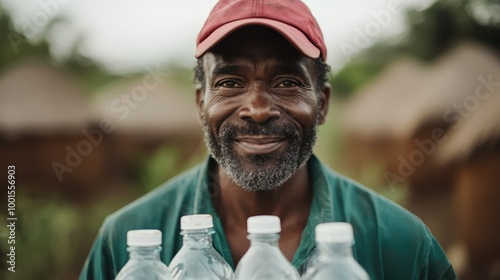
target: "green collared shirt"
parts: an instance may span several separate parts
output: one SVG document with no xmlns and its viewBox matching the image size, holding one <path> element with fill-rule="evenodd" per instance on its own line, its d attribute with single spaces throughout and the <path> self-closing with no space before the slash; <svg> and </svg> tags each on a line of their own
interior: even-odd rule
<svg viewBox="0 0 500 280">
<path fill-rule="evenodd" d="M 354 257 L 368 273 L 372 280 L 381 279 L 401 280 L 412 279 L 456 279 L 455 273 L 440 246 L 421 220 L 402 208 L 356 182 L 334 172 L 320 162 L 316 157 L 312 156 L 308 163 L 308 168 L 313 189 L 313 199 L 307 224 L 302 234 L 300 243 L 291 263 L 302 273 L 309 258 L 315 249 L 314 230 L 319 223 L 337 221 L 351 223 L 354 229 L 355 243 L 353 250 Z M 127 230 L 140 229 L 160 229 L 163 234 L 161 260 L 168 265 L 182 245 L 182 237 L 180 233 L 180 219 L 182 215 L 197 214 L 211 214 L 214 219 L 214 227 L 213 246 L 234 269 L 234 263 L 221 221 L 212 204 L 212 198 L 219 194 L 219 186 L 215 184 L 209 166 L 216 163 L 209 157 L 204 163 L 170 180 L 161 186 L 106 218 L 91 249 L 79 279 L 113 279 L 128 260 L 126 241 Z"/>
</svg>

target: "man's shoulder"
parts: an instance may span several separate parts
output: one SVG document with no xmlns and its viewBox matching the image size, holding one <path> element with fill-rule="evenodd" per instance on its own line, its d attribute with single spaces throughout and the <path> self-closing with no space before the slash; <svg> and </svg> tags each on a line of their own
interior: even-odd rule
<svg viewBox="0 0 500 280">
<path fill-rule="evenodd" d="M 107 217 L 100 229 L 83 270 L 80 279 L 111 279 L 115 277 L 119 270 L 128 260 L 126 237 L 128 231 L 138 229 L 158 229 L 162 231 L 162 245 L 163 249 L 161 254 L 162 260 L 168 262 L 178 250 L 181 243 L 178 232 L 180 216 L 189 211 L 194 203 L 197 185 L 203 174 L 203 165 L 199 165 L 173 178 L 136 200 L 130 203 Z"/>
<path fill-rule="evenodd" d="M 331 192 L 334 212 L 337 220 L 352 223 L 356 242 L 355 246 L 358 259 L 366 269 L 376 271 L 380 265 L 389 267 L 383 273 L 390 279 L 402 279 L 409 274 L 417 275 L 424 269 L 435 270 L 441 272 L 450 266 L 442 250 L 429 230 L 422 220 L 407 210 L 372 190 L 353 180 L 334 171 L 323 165 L 324 174 L 327 179 L 329 188 Z M 393 267 L 384 260 L 399 260 L 399 267 Z M 434 257 L 439 260 L 434 263 L 427 262 Z M 372 259 L 376 259 L 380 262 L 375 264 Z"/>
<path fill-rule="evenodd" d="M 383 243 L 394 244 L 402 243 L 415 244 L 428 244 L 432 241 L 432 236 L 426 226 L 421 219 L 406 209 L 371 189 L 356 181 L 331 169 L 324 164 L 320 164 L 322 169 L 330 191 L 333 210 L 335 218 L 351 223 L 361 236 L 370 238 L 373 234 L 377 234 L 379 240 L 388 241 Z M 398 240 L 393 240 L 396 236 Z"/>
<path fill-rule="evenodd" d="M 202 165 L 198 165 L 169 180 L 132 202 L 123 207 L 107 217 L 103 227 L 107 228 L 122 227 L 125 223 L 128 227 L 145 228 L 157 228 L 163 220 L 161 216 L 165 218 L 172 216 L 177 216 L 176 213 L 182 211 L 184 205 L 190 205 L 196 191 L 196 187 L 202 171 Z"/>
<path fill-rule="evenodd" d="M 408 230 L 413 230 L 412 226 L 425 230 L 425 226 L 419 218 L 406 209 L 373 190 L 354 180 L 333 170 L 326 166 L 322 165 L 323 170 L 328 182 L 329 187 L 332 195 L 332 201 L 339 204 L 335 209 L 341 211 L 342 216 L 349 219 L 358 218 L 366 224 L 371 222 L 365 220 L 368 217 L 373 218 L 373 223 L 387 223 L 392 225 L 395 220 L 399 223 L 404 222 L 409 226 Z"/>
</svg>

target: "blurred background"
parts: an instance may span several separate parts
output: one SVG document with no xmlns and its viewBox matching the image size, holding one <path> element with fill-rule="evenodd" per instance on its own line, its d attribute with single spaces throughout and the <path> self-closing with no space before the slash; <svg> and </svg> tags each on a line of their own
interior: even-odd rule
<svg viewBox="0 0 500 280">
<path fill-rule="evenodd" d="M 76 279 L 104 217 L 204 159 L 206 152 L 195 114 L 192 74 L 195 37 L 216 0 L 165 1 L 99 0 L 0 0 L 0 167 L 7 178 L 7 165 L 16 165 L 16 273 L 8 273 L 5 260 L 0 263 L 0 279 Z M 328 122 L 320 128 L 316 154 L 331 167 L 359 181 L 415 213 L 426 223 L 442 245 L 461 279 L 500 279 L 500 77 L 500 2 L 496 0 L 421 1 L 417 0 L 370 0 L 334 1 L 304 0 L 317 18 L 325 36 L 332 73 L 333 98 Z M 2 186 L 0 220 L 7 221 L 7 189 Z M 1 255 L 7 255 L 8 228 L 0 227 Z"/>
</svg>

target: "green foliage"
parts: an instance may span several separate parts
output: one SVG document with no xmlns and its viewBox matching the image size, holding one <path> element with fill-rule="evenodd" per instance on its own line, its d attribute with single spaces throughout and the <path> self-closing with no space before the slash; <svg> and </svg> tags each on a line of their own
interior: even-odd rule
<svg viewBox="0 0 500 280">
<path fill-rule="evenodd" d="M 167 65 L 166 68 L 169 69 L 169 73 L 168 80 L 176 84 L 185 89 L 189 92 L 193 92 L 194 95 L 193 76 L 193 69 L 184 67 L 173 64 L 170 65 Z"/>
<path fill-rule="evenodd" d="M 51 46 L 47 38 L 47 34 L 58 24 L 63 24 L 68 20 L 60 17 L 52 19 L 41 32 L 42 34 L 40 41 L 36 42 L 31 41 L 24 35 L 15 30 L 12 25 L 12 22 L 8 14 L 0 7 L 0 72 L 4 69 L 13 64 L 26 59 L 33 58 L 43 59 L 59 67 L 64 71 L 78 78 L 79 83 L 85 92 L 92 92 L 99 87 L 119 77 L 118 76 L 109 74 L 99 63 L 79 54 L 79 49 L 82 39 L 76 41 L 70 52 L 64 59 L 56 60 L 51 56 Z"/>
<path fill-rule="evenodd" d="M 63 197 L 34 197 L 21 190 L 29 187 L 24 185 L 18 185 L 16 195 L 16 244 L 16 272 L 7 274 L 6 279 L 14 280 L 29 279 L 50 279 L 57 280 L 76 279 L 95 236 L 96 232 L 107 213 L 111 213 L 130 200 L 129 194 L 113 198 L 106 197 L 98 198 L 90 205 L 83 207 L 75 204 Z M 1 242 L 2 252 L 6 251 L 8 243 Z M 0 234 L 3 238 L 7 233 L 3 227 Z M 1 219 L 6 220 L 5 215 L 0 215 Z"/>
<path fill-rule="evenodd" d="M 370 79 L 381 69 L 382 65 L 375 63 L 359 63 L 355 62 L 349 64 L 336 74 L 330 81 L 332 85 L 333 91 L 334 96 L 338 98 L 343 98 L 347 97 L 358 90 Z"/>
<path fill-rule="evenodd" d="M 144 163 L 141 169 L 142 171 L 142 181 L 141 185 L 144 186 L 144 191 L 146 192 L 150 191 L 169 179 L 177 175 L 199 163 L 202 161 L 206 154 L 203 147 L 190 156 L 186 156 L 186 150 L 178 148 L 183 146 L 180 142 L 176 144 L 167 144 L 161 147 L 150 157 Z"/>
<path fill-rule="evenodd" d="M 12 24 L 9 16 L 3 10 L 0 5 L 0 37 L 1 35 L 0 44 L 0 71 L 15 62 L 26 57 L 47 57 L 49 53 L 49 46 L 46 41 L 42 41 L 36 45 L 34 45 L 23 35 L 17 32 L 12 28 Z"/>
<path fill-rule="evenodd" d="M 454 44 L 463 40 L 472 40 L 480 42 L 490 46 L 495 49 L 500 50 L 500 27 L 498 23 L 488 22 L 483 22 L 474 11 L 481 7 L 487 10 L 490 5 L 487 0 L 456 0 L 454 1 L 438 1 L 424 11 L 409 11 L 407 17 L 410 28 L 410 30 L 403 43 L 400 47 L 400 51 L 406 52 L 425 60 L 429 60 L 434 59 L 445 51 Z"/>
</svg>

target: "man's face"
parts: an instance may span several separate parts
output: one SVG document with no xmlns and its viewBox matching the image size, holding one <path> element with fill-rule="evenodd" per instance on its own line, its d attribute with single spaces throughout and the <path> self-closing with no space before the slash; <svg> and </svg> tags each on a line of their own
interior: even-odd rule
<svg viewBox="0 0 500 280">
<path fill-rule="evenodd" d="M 319 123 L 323 123 L 326 114 L 329 90 L 317 93 L 316 76 L 316 68 L 313 60 L 302 55 L 282 37 L 273 31 L 262 27 L 246 27 L 232 34 L 203 57 L 203 63 L 205 74 L 205 84 L 204 91 L 198 90 L 197 97 L 199 111 L 207 147 L 214 158 L 236 184 L 248 191 L 274 190 L 290 179 L 297 169 L 304 165 L 311 155 L 316 138 L 316 128 Z"/>
</svg>

